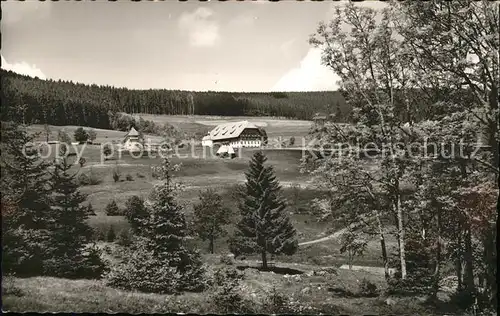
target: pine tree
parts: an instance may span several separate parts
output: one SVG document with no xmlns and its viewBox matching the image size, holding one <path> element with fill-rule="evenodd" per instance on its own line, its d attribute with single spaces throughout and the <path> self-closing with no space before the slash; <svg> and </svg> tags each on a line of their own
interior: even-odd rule
<svg viewBox="0 0 500 316">
<path fill-rule="evenodd" d="M 251 160 L 249 169 L 246 173 L 246 191 L 239 206 L 242 218 L 237 226 L 238 230 L 230 243 L 230 250 L 236 255 L 243 253 L 260 253 L 262 257 L 262 265 L 263 269 L 267 269 L 267 253 L 276 254 L 283 254 L 290 255 L 296 252 L 298 245 L 296 235 L 296 231 L 293 227 L 286 213 L 286 202 L 281 196 L 281 188 L 278 181 L 275 176 L 272 166 L 263 166 L 267 159 L 261 151 L 255 153 Z"/>
<path fill-rule="evenodd" d="M 51 190 L 53 193 L 51 205 L 54 216 L 54 220 L 51 231 L 55 242 L 51 245 L 52 253 L 52 258 L 45 265 L 45 274 L 61 277 L 99 277 L 103 271 L 105 264 L 100 260 L 99 252 L 89 251 L 88 245 L 92 242 L 93 234 L 93 229 L 85 222 L 88 218 L 89 206 L 82 205 L 87 197 L 79 192 L 76 180 L 76 174 L 71 175 L 68 172 L 71 167 L 66 158 L 62 158 L 55 166 L 51 179 Z"/>
<path fill-rule="evenodd" d="M 120 215 L 120 211 L 117 204 L 115 200 L 112 200 L 111 202 L 106 205 L 105 212 L 107 216 L 116 216 Z"/>
<path fill-rule="evenodd" d="M 202 240 L 209 240 L 209 249 L 210 253 L 214 254 L 214 243 L 216 238 L 223 236 L 227 233 L 224 226 L 230 223 L 230 210 L 223 206 L 222 197 L 214 191 L 210 189 L 201 192 L 199 197 L 200 202 L 194 206 L 194 214 L 195 218 L 194 223 L 194 229 Z"/>
<path fill-rule="evenodd" d="M 138 231 L 140 228 L 141 220 L 148 216 L 148 212 L 146 208 L 144 199 L 139 196 L 132 196 L 126 201 L 125 206 L 124 214 L 130 224 L 133 231 Z"/>
<path fill-rule="evenodd" d="M 33 141 L 36 136 L 28 134 L 24 128 L 17 127 L 12 124 L 2 125 L 2 152 L 1 156 L 2 164 L 2 221 L 3 243 L 2 268 L 4 272 L 14 272 L 18 275 L 43 275 L 43 262 L 47 255 L 47 249 L 53 241 L 50 231 L 50 224 L 53 219 L 50 207 L 48 179 L 48 170 L 49 164 L 41 159 L 34 148 Z"/>
<path fill-rule="evenodd" d="M 110 242 L 114 242 L 116 238 L 116 234 L 114 230 L 113 226 L 111 226 L 108 231 L 106 238 L 107 241 Z"/>
<path fill-rule="evenodd" d="M 204 270 L 198 253 L 188 249 L 184 243 L 184 239 L 187 235 L 187 226 L 182 207 L 176 201 L 176 194 L 180 189 L 180 185 L 173 182 L 172 173 L 178 167 L 171 165 L 169 160 L 165 158 L 163 164 L 155 169 L 161 182 L 154 187 L 146 204 L 148 215 L 143 218 L 139 219 L 141 229 L 139 230 L 132 246 L 133 251 L 128 261 L 119 267 L 110 274 L 109 281 L 110 285 L 121 288 L 149 292 L 168 293 L 185 290 L 199 290 L 203 288 L 203 278 Z"/>
</svg>

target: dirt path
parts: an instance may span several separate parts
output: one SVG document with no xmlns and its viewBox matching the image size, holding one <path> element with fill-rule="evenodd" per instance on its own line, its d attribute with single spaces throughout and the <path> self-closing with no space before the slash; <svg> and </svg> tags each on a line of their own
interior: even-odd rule
<svg viewBox="0 0 500 316">
<path fill-rule="evenodd" d="M 347 228 L 343 228 L 327 236 L 317 239 L 305 242 L 299 243 L 299 246 L 303 246 L 322 242 L 334 239 L 338 239 L 339 238 L 346 232 Z M 373 214 L 372 216 L 365 216 L 364 221 L 364 222 L 368 222 L 376 218 Z M 354 228 L 356 226 L 354 226 L 350 228 Z"/>
<path fill-rule="evenodd" d="M 348 228 L 344 228 L 332 234 L 321 238 L 310 241 L 299 243 L 299 246 L 302 246 L 309 245 L 326 241 L 334 239 L 338 239 L 346 230 Z"/>
</svg>

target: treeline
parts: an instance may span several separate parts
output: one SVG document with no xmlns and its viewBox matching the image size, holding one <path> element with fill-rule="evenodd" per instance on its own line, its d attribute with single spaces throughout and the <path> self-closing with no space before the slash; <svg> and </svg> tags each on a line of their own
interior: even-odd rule
<svg viewBox="0 0 500 316">
<path fill-rule="evenodd" d="M 1 97 L 3 108 L 0 118 L 5 121 L 11 120 L 28 124 L 35 123 L 58 125 L 83 125 L 99 128 L 110 128 L 109 114 L 117 112 L 180 115 L 260 116 L 270 116 L 300 119 L 310 119 L 315 112 L 322 111 L 340 114 L 344 119 L 349 113 L 341 93 L 335 92 L 280 92 L 258 93 L 218 92 L 197 92 L 159 89 L 141 90 L 133 90 L 108 86 L 88 85 L 59 80 L 43 80 L 22 75 L 9 71 L 2 70 L 2 86 Z"/>
</svg>

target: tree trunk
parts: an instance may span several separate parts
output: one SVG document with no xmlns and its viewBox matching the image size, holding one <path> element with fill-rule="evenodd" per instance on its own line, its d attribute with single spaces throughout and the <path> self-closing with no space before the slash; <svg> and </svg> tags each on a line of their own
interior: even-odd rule
<svg viewBox="0 0 500 316">
<path fill-rule="evenodd" d="M 209 241 L 209 250 L 211 254 L 214 254 L 214 239 L 212 236 Z"/>
<path fill-rule="evenodd" d="M 437 239 L 435 263 L 435 269 L 433 279 L 433 288 L 432 297 L 436 298 L 437 297 L 437 293 L 439 290 L 440 273 L 441 255 L 441 214 L 438 208 L 437 213 Z"/>
<path fill-rule="evenodd" d="M 383 231 L 382 226 L 378 212 L 376 214 L 377 222 L 380 238 L 380 242 L 384 267 L 384 271 L 385 279 L 388 282 L 390 278 L 389 269 L 389 262 L 388 262 L 386 246 L 385 239 Z"/>
<path fill-rule="evenodd" d="M 267 263 L 267 254 L 266 250 L 263 250 L 261 254 L 262 254 L 262 269 L 265 270 L 268 268 Z"/>
<path fill-rule="evenodd" d="M 462 290 L 463 286 L 462 273 L 462 246 L 461 237 L 459 234 L 457 244 L 458 249 L 456 250 L 459 252 L 456 256 L 455 263 L 455 268 L 457 279 L 457 291 L 458 291 Z"/>
<path fill-rule="evenodd" d="M 471 292 L 475 292 L 474 276 L 473 265 L 473 256 L 472 241 L 471 234 L 470 223 L 467 223 L 465 234 L 465 241 L 464 239 L 465 247 L 464 259 L 465 263 L 465 270 L 464 281 L 467 291 Z"/>
<path fill-rule="evenodd" d="M 401 277 L 402 279 L 406 279 L 407 274 L 406 267 L 405 244 L 405 230 L 403 220 L 403 216 L 401 202 L 401 196 L 398 192 L 396 208 L 397 208 L 398 232 L 398 236 L 399 250 L 401 269 Z"/>
</svg>

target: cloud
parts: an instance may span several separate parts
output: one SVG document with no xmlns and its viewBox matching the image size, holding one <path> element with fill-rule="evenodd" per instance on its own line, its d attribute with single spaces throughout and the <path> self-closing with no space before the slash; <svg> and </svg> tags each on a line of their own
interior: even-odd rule
<svg viewBox="0 0 500 316">
<path fill-rule="evenodd" d="M 230 27 L 238 27 L 253 26 L 258 18 L 254 13 L 248 12 L 246 13 L 240 14 L 236 16 L 229 21 Z"/>
<path fill-rule="evenodd" d="M 289 71 L 272 87 L 271 91 L 324 91 L 337 90 L 338 88 L 337 82 L 341 79 L 329 69 L 321 64 L 321 49 L 317 48 L 310 48 L 307 54 L 300 62 L 300 66 Z"/>
<path fill-rule="evenodd" d="M 179 26 L 182 31 L 188 35 L 190 45 L 197 47 L 208 47 L 213 46 L 220 40 L 219 27 L 218 22 L 210 18 L 213 16 L 213 11 L 205 7 L 200 7 L 192 12 L 186 12 L 181 15 L 179 19 Z"/>
<path fill-rule="evenodd" d="M 31 20 L 39 18 L 44 18 L 49 16 L 52 6 L 52 2 L 28 1 L 2 1 L 2 23 L 13 23 L 18 22 L 22 20 Z"/>
<path fill-rule="evenodd" d="M 1 58 L 1 68 L 5 70 L 9 70 L 15 72 L 19 74 L 26 75 L 32 77 L 37 77 L 41 79 L 46 79 L 45 75 L 40 69 L 35 66 L 37 65 L 30 65 L 24 61 L 20 63 L 16 63 L 12 64 L 8 63 L 2 55 Z"/>
</svg>

